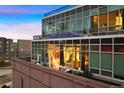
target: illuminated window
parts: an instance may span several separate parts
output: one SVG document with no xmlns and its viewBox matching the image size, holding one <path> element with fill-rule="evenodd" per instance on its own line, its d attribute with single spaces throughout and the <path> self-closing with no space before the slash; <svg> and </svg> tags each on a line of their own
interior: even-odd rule
<svg viewBox="0 0 124 93">
<path fill-rule="evenodd" d="M 51 68 L 57 70 L 59 70 L 59 65 L 60 59 L 59 54 L 60 56 L 60 50 L 58 46 L 51 44 L 49 44 L 48 47 L 49 50 L 46 52 L 48 52 L 49 66 Z"/>
<path fill-rule="evenodd" d="M 69 46 L 64 46 L 64 62 L 66 67 L 71 68 L 72 68 L 72 64 L 73 56 L 73 52 L 72 51 L 73 49 L 71 45 L 70 46 L 68 45 Z"/>
<path fill-rule="evenodd" d="M 121 30 L 122 28 L 122 24 L 123 24 L 122 20 L 123 20 L 122 16 L 122 12 L 118 10 L 116 11 L 110 12 L 109 15 L 109 26 L 111 26 L 110 29 L 110 31 L 115 30 Z"/>
<path fill-rule="evenodd" d="M 98 30 L 98 16 L 92 16 L 91 19 L 91 25 L 93 32 L 97 32 Z"/>
<path fill-rule="evenodd" d="M 107 31 L 106 26 L 107 28 L 107 13 L 105 13 L 100 15 L 99 16 L 99 30 L 100 32 L 105 31 Z"/>
<path fill-rule="evenodd" d="M 84 71 L 89 69 L 89 62 L 88 64 L 89 60 L 89 58 L 88 54 L 89 56 L 88 51 L 88 46 L 86 45 L 82 45 L 81 48 L 81 69 Z"/>
<path fill-rule="evenodd" d="M 76 45 L 74 45 L 73 50 L 73 60 L 72 58 L 73 64 L 73 68 L 76 69 L 80 69 L 80 47 Z"/>
</svg>

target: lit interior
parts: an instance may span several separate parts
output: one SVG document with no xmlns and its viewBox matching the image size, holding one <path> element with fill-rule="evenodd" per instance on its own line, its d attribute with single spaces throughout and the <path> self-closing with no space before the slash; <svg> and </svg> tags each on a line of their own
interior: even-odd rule
<svg viewBox="0 0 124 93">
<path fill-rule="evenodd" d="M 48 52 L 49 66 L 51 68 L 57 70 L 59 70 L 59 60 L 60 62 L 59 53 L 60 55 L 59 47 L 55 45 L 51 44 L 49 44 L 48 47 L 48 51 L 46 52 Z"/>
</svg>

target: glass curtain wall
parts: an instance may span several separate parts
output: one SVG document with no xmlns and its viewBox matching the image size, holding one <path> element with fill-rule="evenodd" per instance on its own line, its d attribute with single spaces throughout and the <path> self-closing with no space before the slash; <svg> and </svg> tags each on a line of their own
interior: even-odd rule
<svg viewBox="0 0 124 93">
<path fill-rule="evenodd" d="M 70 32 L 76 32 L 84 34 L 89 32 L 86 31 L 94 32 L 93 33 L 99 32 L 99 33 L 103 32 L 112 31 L 119 31 L 123 29 L 124 19 L 123 14 L 124 16 L 124 10 L 122 5 L 118 6 L 120 5 L 99 5 L 101 6 L 95 5 L 86 5 L 66 12 L 50 17 L 43 19 L 43 34 L 47 35 L 52 34 L 60 34 Z"/>
<path fill-rule="evenodd" d="M 60 67 L 75 69 L 80 71 L 84 71 L 88 69 L 89 69 L 91 73 L 93 73 L 109 77 L 113 78 L 124 79 L 124 75 L 123 71 L 124 63 L 123 61 L 124 57 L 124 38 L 122 37 L 117 38 L 117 37 L 115 38 L 108 38 L 92 39 L 88 39 L 82 40 L 84 39 L 76 40 L 69 40 L 51 41 L 34 41 L 32 44 L 32 61 L 34 61 L 41 64 L 46 63 L 50 65 L 48 66 L 52 69 L 59 70 Z"/>
<path fill-rule="evenodd" d="M 103 75 L 107 76 L 112 77 L 112 50 L 113 52 L 112 45 L 112 39 L 108 39 L 110 38 L 106 39 L 101 39 L 101 75 Z"/>
<path fill-rule="evenodd" d="M 90 69 L 91 73 L 94 73 L 99 74 L 100 70 L 99 71 L 100 66 L 100 62 L 99 64 L 100 60 L 100 45 L 99 47 L 100 40 L 98 39 L 91 39 L 90 42 Z"/>
<path fill-rule="evenodd" d="M 115 38 L 114 41 L 115 45 L 114 43 L 114 76 L 115 78 L 124 79 L 124 71 L 123 73 L 124 69 L 124 38 Z"/>
</svg>

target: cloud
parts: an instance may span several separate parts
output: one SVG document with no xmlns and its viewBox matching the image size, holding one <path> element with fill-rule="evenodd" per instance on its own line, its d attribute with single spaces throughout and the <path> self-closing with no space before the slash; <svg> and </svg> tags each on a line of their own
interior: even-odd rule
<svg viewBox="0 0 124 93">
<path fill-rule="evenodd" d="M 1 22 L 0 27 L 0 37 L 5 37 L 15 39 L 28 39 L 32 40 L 34 35 L 40 35 L 41 33 L 41 22 L 33 22 L 35 23 L 31 22 L 33 23 L 29 22 L 31 23 L 27 23 L 15 24 L 2 24 Z"/>
</svg>

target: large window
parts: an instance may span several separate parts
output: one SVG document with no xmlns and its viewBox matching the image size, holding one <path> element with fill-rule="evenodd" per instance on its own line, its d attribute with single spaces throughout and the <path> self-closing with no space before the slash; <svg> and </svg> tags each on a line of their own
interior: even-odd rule
<svg viewBox="0 0 124 93">
<path fill-rule="evenodd" d="M 96 15 L 97 16 L 92 16 L 91 19 L 91 27 L 93 32 L 97 32 L 98 30 L 98 16 Z"/>
<path fill-rule="evenodd" d="M 108 39 L 101 39 L 101 74 L 107 76 L 112 77 L 112 64 L 113 66 L 112 60 L 113 56 L 112 58 L 112 49 L 113 51 L 112 46 L 112 39 L 110 38 L 106 38 Z"/>
<path fill-rule="evenodd" d="M 73 45 L 73 59 L 72 57 L 73 64 L 73 68 L 76 69 L 80 69 L 80 47 L 77 45 Z"/>
<path fill-rule="evenodd" d="M 122 23 L 123 25 L 122 19 L 123 21 L 122 15 L 122 11 L 118 10 L 117 11 L 109 12 L 109 22 L 110 30 L 109 28 L 110 31 L 121 30 L 122 28 Z"/>
<path fill-rule="evenodd" d="M 100 14 L 99 17 L 99 30 L 100 32 L 105 31 L 107 31 L 107 27 L 106 29 L 107 25 L 107 13 L 103 13 L 105 14 Z"/>
<path fill-rule="evenodd" d="M 66 45 L 64 48 L 64 62 L 66 67 L 68 68 L 72 68 L 73 53 L 72 50 L 73 50 L 72 45 Z"/>
<path fill-rule="evenodd" d="M 60 60 L 59 54 L 60 56 L 60 51 L 59 46 L 53 44 L 49 44 L 48 46 L 48 50 L 47 53 L 48 51 L 49 64 L 50 68 L 54 69 L 59 70 L 59 66 L 60 62 L 59 64 Z"/>
<path fill-rule="evenodd" d="M 115 42 L 114 49 L 114 53 L 115 51 L 114 56 L 114 75 L 117 79 L 118 78 L 124 79 L 124 71 L 123 73 L 124 69 L 123 71 L 124 67 L 124 38 L 115 38 L 114 41 Z"/>
</svg>

